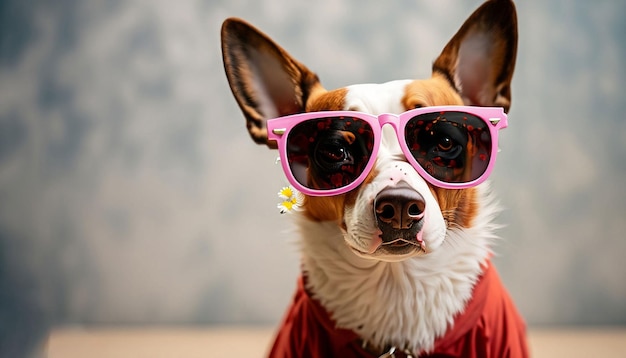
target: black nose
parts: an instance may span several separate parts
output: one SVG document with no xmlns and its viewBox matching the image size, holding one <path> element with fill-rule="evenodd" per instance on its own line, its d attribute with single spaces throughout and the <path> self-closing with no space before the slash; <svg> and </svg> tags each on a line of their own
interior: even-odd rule
<svg viewBox="0 0 626 358">
<path fill-rule="evenodd" d="M 374 201 L 375 214 L 380 226 L 390 226 L 394 229 L 406 229 L 411 228 L 413 224 L 421 220 L 424 217 L 425 203 L 423 196 L 412 188 L 405 182 L 400 182 L 392 187 L 388 187 L 379 192 Z"/>
</svg>

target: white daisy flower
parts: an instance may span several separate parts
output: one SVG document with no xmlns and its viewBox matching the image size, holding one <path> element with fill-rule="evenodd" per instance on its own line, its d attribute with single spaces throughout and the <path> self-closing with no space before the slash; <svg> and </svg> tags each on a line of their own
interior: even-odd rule
<svg viewBox="0 0 626 358">
<path fill-rule="evenodd" d="M 298 211 L 301 207 L 303 201 L 303 197 L 301 193 L 290 186 L 282 188 L 278 193 L 278 195 L 281 200 L 277 206 L 281 214 L 288 213 L 294 211 Z"/>
</svg>

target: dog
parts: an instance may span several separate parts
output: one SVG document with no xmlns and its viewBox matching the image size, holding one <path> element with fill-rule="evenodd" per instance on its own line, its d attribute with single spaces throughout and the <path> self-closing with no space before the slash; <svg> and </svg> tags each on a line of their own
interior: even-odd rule
<svg viewBox="0 0 626 358">
<path fill-rule="evenodd" d="M 487 181 L 497 155 L 497 132 L 506 126 L 511 100 L 511 84 L 517 52 L 517 17 L 514 4 L 508 0 L 490 0 L 481 5 L 465 22 L 432 64 L 432 78 L 420 80 L 398 80 L 380 84 L 359 84 L 332 90 L 325 89 L 315 74 L 266 35 L 241 19 L 225 19 L 221 32 L 224 68 L 233 94 L 246 119 L 248 132 L 254 141 L 279 151 L 281 165 L 294 190 L 302 197 L 300 210 L 295 216 L 300 238 L 302 272 L 293 301 L 283 320 L 269 353 L 270 357 L 528 357 L 525 323 L 500 280 L 491 260 L 498 207 Z"/>
</svg>

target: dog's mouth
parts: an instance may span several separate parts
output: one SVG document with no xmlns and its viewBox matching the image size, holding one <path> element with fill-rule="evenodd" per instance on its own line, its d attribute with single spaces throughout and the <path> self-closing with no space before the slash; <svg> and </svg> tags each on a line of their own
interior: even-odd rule
<svg viewBox="0 0 626 358">
<path fill-rule="evenodd" d="M 403 240 L 400 239 L 391 243 L 380 244 L 374 251 L 366 252 L 353 247 L 353 250 L 360 255 L 374 258 L 377 257 L 386 257 L 389 259 L 396 258 L 392 260 L 400 259 L 401 260 L 405 258 L 412 257 L 421 253 L 426 253 L 425 248 L 418 244 Z"/>
<path fill-rule="evenodd" d="M 386 254 L 397 255 L 403 255 L 411 253 L 417 253 L 421 252 L 426 253 L 426 245 L 422 237 L 422 231 L 412 230 L 404 231 L 403 236 L 392 239 L 386 238 L 384 233 L 381 236 L 382 241 L 376 251 Z M 397 235 L 397 232 L 393 233 Z"/>
<path fill-rule="evenodd" d="M 421 254 L 428 254 L 426 241 L 423 238 L 423 225 L 414 225 L 416 226 L 408 230 L 400 230 L 384 231 L 380 229 L 374 235 L 366 248 L 359 245 L 349 245 L 356 253 L 370 257 L 379 257 L 384 256 L 390 259 L 392 255 L 398 259 L 401 259 Z"/>
<path fill-rule="evenodd" d="M 369 256 L 378 256 L 382 255 L 389 256 L 404 256 L 408 255 L 412 256 L 420 253 L 427 254 L 427 245 L 423 238 L 423 225 L 416 225 L 410 229 L 406 230 L 384 230 L 378 229 L 378 231 L 371 240 L 367 249 L 359 248 L 352 246 L 353 250 L 361 254 Z"/>
<path fill-rule="evenodd" d="M 417 241 L 413 241 L 399 238 L 395 240 L 390 242 L 385 242 L 380 245 L 383 247 L 390 248 L 394 249 L 412 247 L 425 252 L 426 248 L 425 244 L 423 240 Z"/>
</svg>

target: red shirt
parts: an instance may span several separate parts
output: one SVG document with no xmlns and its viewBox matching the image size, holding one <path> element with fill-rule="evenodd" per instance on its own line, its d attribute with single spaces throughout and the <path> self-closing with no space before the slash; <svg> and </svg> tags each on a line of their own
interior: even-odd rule
<svg viewBox="0 0 626 358">
<path fill-rule="evenodd" d="M 501 282 L 496 271 L 490 263 L 474 287 L 473 295 L 463 312 L 456 315 L 454 323 L 443 336 L 436 340 L 433 351 L 427 354 L 422 352 L 419 357 L 491 357 L 495 358 L 508 357 L 529 357 L 526 343 L 525 324 Z M 301 277 L 292 304 L 283 321 L 269 355 L 271 358 L 338 357 L 345 358 L 376 357 L 361 347 L 359 336 L 349 330 L 336 328 L 328 312 L 315 300 L 310 297 L 304 288 L 303 281 Z"/>
</svg>

